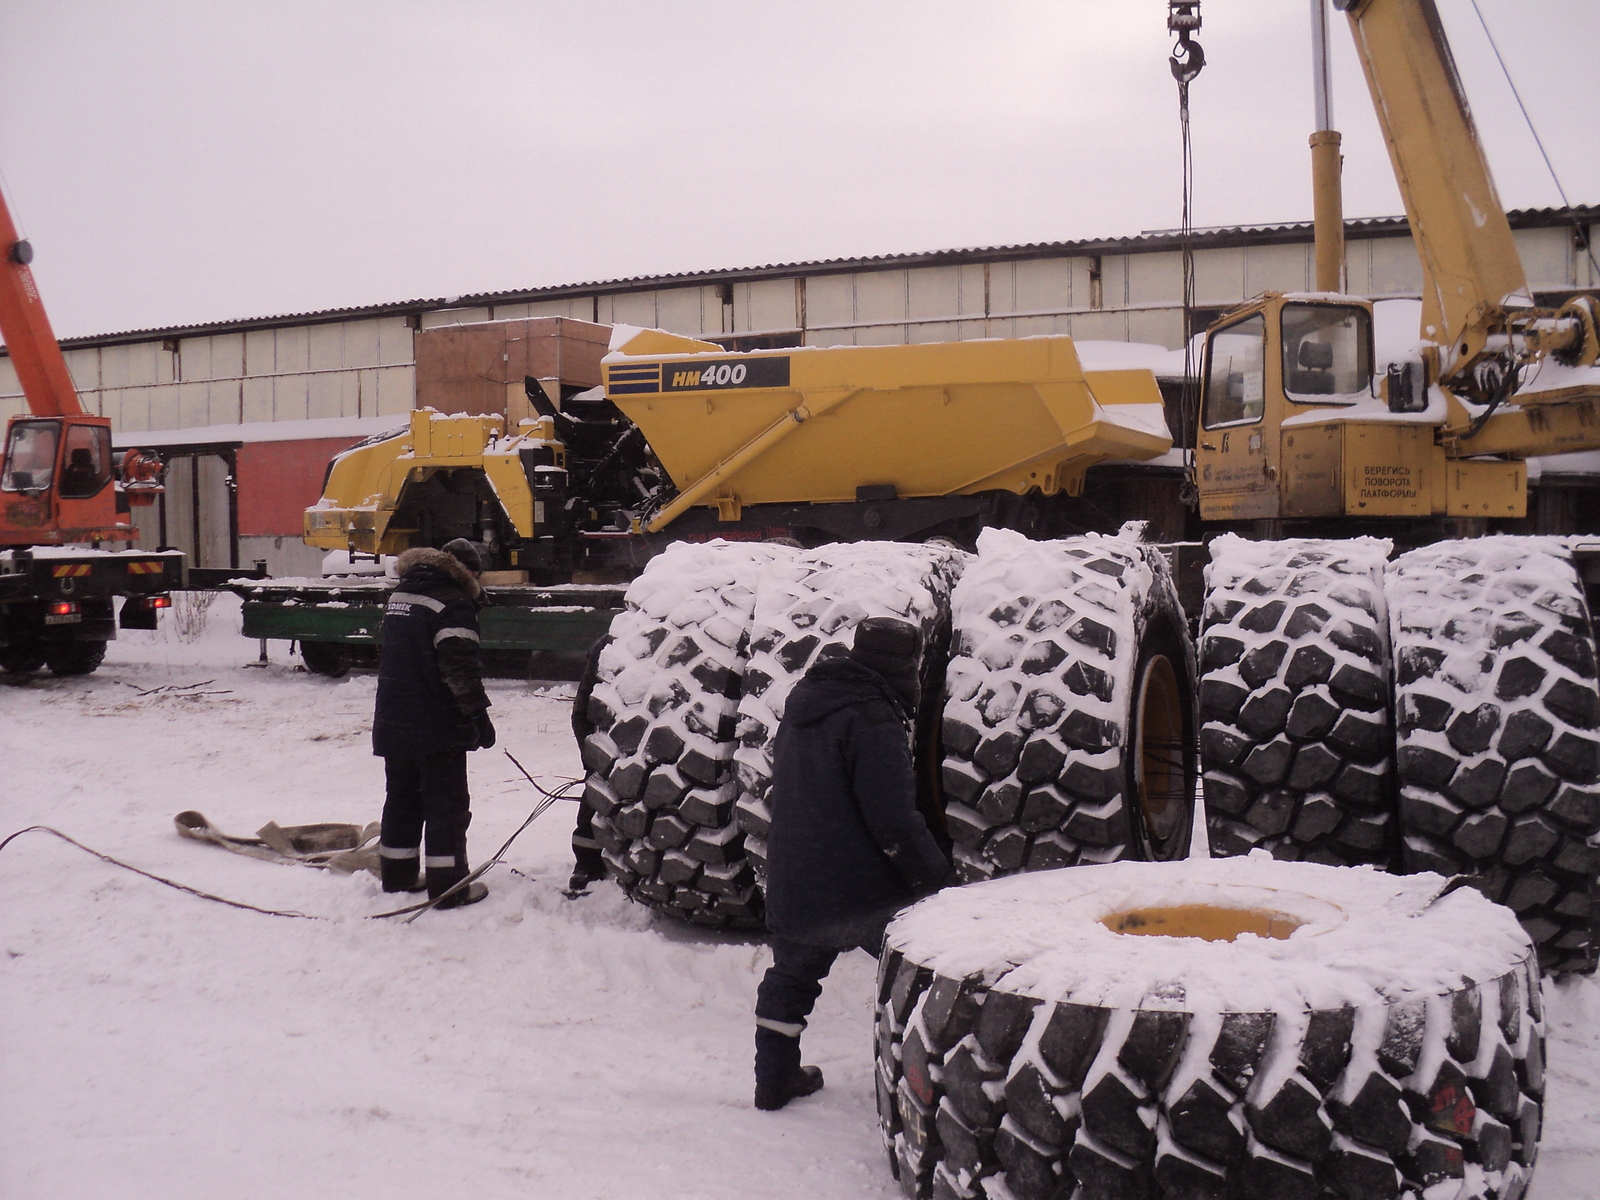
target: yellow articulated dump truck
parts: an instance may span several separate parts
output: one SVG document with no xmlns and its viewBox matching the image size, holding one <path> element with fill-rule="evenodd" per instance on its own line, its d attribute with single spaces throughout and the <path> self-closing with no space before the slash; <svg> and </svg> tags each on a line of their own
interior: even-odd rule
<svg viewBox="0 0 1600 1200">
<path fill-rule="evenodd" d="M 490 554 L 498 621 L 566 620 L 574 646 L 610 630 L 588 711 L 587 798 L 612 877 L 636 899 L 710 926 L 759 920 L 771 741 L 790 686 L 817 658 L 840 651 L 863 616 L 893 612 L 924 628 L 925 690 L 915 729 L 926 811 L 965 879 L 1130 856 L 1170 859 L 1187 851 L 1199 776 L 1211 850 L 1459 875 L 1517 912 L 1548 969 L 1593 970 L 1600 917 L 1600 690 L 1590 603 L 1600 565 L 1580 537 L 1525 537 L 1528 457 L 1600 448 L 1600 297 L 1582 293 L 1535 305 L 1432 0 L 1333 0 L 1353 33 L 1421 260 L 1423 286 L 1415 342 L 1379 362 L 1371 300 L 1343 293 L 1337 135 L 1323 119 L 1312 141 L 1317 203 L 1317 292 L 1257 296 L 1211 326 L 1184 404 L 1149 370 L 1097 370 L 1066 337 L 741 352 L 655 330 L 614 329 L 596 379 L 522 383 L 504 416 L 416 412 L 407 428 L 339 456 L 305 530 L 312 545 L 376 556 L 465 535 Z M 366 605 L 291 591 L 246 607 L 286 623 L 343 654 L 362 637 L 329 631 Z M 1198 28 L 1197 3 L 1175 0 L 1188 37 Z"/>
</svg>

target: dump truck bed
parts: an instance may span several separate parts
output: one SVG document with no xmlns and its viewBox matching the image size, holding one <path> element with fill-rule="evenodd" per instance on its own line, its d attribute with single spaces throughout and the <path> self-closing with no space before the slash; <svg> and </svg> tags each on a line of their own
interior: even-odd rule
<svg viewBox="0 0 1600 1200">
<path fill-rule="evenodd" d="M 896 496 L 947 496 L 994 490 L 1079 494 L 1087 468 L 1106 459 L 1146 460 L 1171 448 L 1155 377 L 1146 370 L 1085 371 L 1068 336 L 904 346 L 812 348 L 731 354 L 710 343 L 645 330 L 608 356 L 604 364 L 606 396 L 640 427 L 680 493 L 649 525 L 659 530 L 690 505 L 715 504 L 735 517 L 742 504 L 852 501 L 863 487 L 891 489 Z"/>
</svg>

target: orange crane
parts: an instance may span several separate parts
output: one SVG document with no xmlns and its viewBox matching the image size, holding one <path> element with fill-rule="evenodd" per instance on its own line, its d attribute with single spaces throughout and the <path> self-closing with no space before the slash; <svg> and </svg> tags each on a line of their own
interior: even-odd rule
<svg viewBox="0 0 1600 1200">
<path fill-rule="evenodd" d="M 151 503 L 162 490 L 160 459 L 139 450 L 113 454 L 110 419 L 84 410 L 47 316 L 31 268 L 31 243 L 19 238 L 4 198 L 0 196 L 0 332 L 30 410 L 9 420 L 0 453 L 0 671 L 25 674 L 46 665 L 57 674 L 88 674 L 101 664 L 107 642 L 116 636 L 114 597 L 123 596 L 122 628 L 155 628 L 157 609 L 170 606 L 170 589 L 182 585 L 183 557 L 177 551 L 106 550 L 101 543 L 132 544 L 137 537 L 130 510 Z"/>
</svg>

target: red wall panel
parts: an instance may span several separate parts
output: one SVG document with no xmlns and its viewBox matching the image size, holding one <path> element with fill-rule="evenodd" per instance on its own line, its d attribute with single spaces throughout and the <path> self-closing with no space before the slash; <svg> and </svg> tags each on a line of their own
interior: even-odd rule
<svg viewBox="0 0 1600 1200">
<path fill-rule="evenodd" d="M 243 537 L 303 535 L 303 511 L 319 500 L 329 459 L 363 439 L 355 437 L 244 444 L 237 452 L 239 534 Z"/>
</svg>

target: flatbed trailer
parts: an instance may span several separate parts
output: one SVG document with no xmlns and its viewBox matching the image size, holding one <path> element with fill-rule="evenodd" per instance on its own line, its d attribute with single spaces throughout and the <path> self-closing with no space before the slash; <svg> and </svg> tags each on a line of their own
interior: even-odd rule
<svg viewBox="0 0 1600 1200">
<path fill-rule="evenodd" d="M 298 641 L 305 666 L 314 673 L 335 677 L 345 674 L 351 666 L 374 663 L 379 649 L 384 608 L 396 582 L 384 576 L 355 576 L 320 578 L 234 579 L 226 587 L 242 598 L 243 635 L 252 639 Z M 480 614 L 481 647 L 487 652 L 584 652 L 608 630 L 612 619 L 623 606 L 624 586 L 567 584 L 550 586 L 492 585 L 484 587 L 485 606 Z"/>
</svg>

